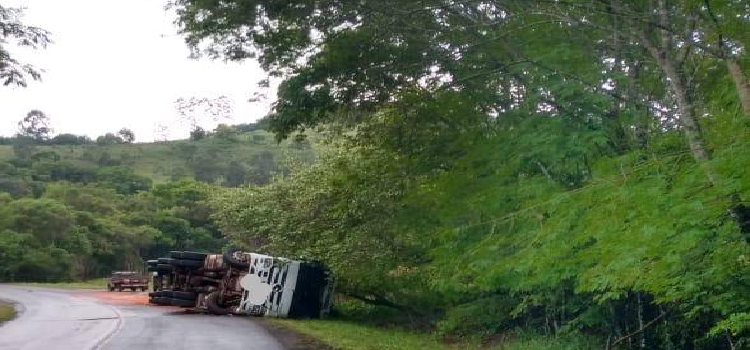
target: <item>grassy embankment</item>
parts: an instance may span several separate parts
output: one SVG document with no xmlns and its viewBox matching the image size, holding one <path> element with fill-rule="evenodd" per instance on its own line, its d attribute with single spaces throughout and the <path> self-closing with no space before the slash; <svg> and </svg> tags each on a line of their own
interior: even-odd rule
<svg viewBox="0 0 750 350">
<path fill-rule="evenodd" d="M 271 321 L 275 324 L 294 330 L 320 340 L 335 349 L 360 350 L 401 350 L 424 349 L 481 349 L 504 350 L 577 350 L 600 349 L 602 344 L 580 337 L 559 337 L 555 338 L 533 335 L 515 335 L 493 339 L 481 344 L 477 341 L 473 342 L 453 343 L 449 344 L 441 341 L 437 336 L 427 333 L 419 333 L 393 329 L 387 329 L 340 320 L 287 320 L 277 319 Z"/>
<path fill-rule="evenodd" d="M 0 325 L 4 322 L 8 321 L 16 317 L 16 313 L 15 308 L 11 305 L 6 303 L 0 302 Z"/>
</svg>

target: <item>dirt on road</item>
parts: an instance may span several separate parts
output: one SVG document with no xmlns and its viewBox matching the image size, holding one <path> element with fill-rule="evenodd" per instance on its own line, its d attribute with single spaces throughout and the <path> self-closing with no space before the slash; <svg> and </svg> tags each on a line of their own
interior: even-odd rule
<svg viewBox="0 0 750 350">
<path fill-rule="evenodd" d="M 76 296 L 92 298 L 107 304 L 122 305 L 133 305 L 148 306 L 148 292 L 113 292 L 89 290 L 79 290 L 79 291 L 70 292 Z"/>
</svg>

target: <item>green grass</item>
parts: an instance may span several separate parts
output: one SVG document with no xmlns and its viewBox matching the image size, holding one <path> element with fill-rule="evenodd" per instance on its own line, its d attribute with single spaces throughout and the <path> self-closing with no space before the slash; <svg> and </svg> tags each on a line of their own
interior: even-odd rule
<svg viewBox="0 0 750 350">
<path fill-rule="evenodd" d="M 4 322 L 8 321 L 16 317 L 17 314 L 14 307 L 11 305 L 6 303 L 0 302 L 0 324 Z"/>
<path fill-rule="evenodd" d="M 100 289 L 104 290 L 107 285 L 107 278 L 100 278 L 86 281 L 76 282 L 62 282 L 52 283 L 40 282 L 18 283 L 14 283 L 18 285 L 34 287 L 44 287 L 62 289 Z"/>
<path fill-rule="evenodd" d="M 272 322 L 313 337 L 337 349 L 366 350 L 396 350 L 419 349 L 450 349 L 452 348 L 442 343 L 435 337 L 428 334 L 415 333 L 399 330 L 382 329 L 371 326 L 367 326 L 345 321 L 331 320 L 292 320 L 276 319 Z"/>
<path fill-rule="evenodd" d="M 273 323 L 307 335 L 317 339 L 336 349 L 349 350 L 378 350 L 447 349 L 536 350 L 588 350 L 601 349 L 602 345 L 594 340 L 579 336 L 564 336 L 553 338 L 537 335 L 520 333 L 494 339 L 485 344 L 481 345 L 477 342 L 456 343 L 448 344 L 440 341 L 438 337 L 432 334 L 411 332 L 397 329 L 387 329 L 340 320 L 300 320 L 272 319 Z"/>
</svg>

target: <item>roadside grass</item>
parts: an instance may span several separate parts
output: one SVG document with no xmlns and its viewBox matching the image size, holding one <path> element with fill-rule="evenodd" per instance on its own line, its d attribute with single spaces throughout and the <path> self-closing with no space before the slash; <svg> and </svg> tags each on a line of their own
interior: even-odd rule
<svg viewBox="0 0 750 350">
<path fill-rule="evenodd" d="M 278 325 L 315 338 L 335 349 L 350 350 L 389 350 L 444 349 L 448 350 L 461 349 L 510 350 L 587 350 L 601 349 L 602 345 L 594 339 L 578 336 L 545 337 L 541 335 L 522 333 L 516 333 L 499 340 L 491 339 L 486 342 L 473 341 L 446 343 L 441 341 L 439 337 L 433 334 L 427 333 L 412 332 L 398 329 L 383 328 L 372 325 L 366 325 L 344 320 L 302 320 L 272 319 L 271 322 Z"/>
<path fill-rule="evenodd" d="M 107 278 L 99 278 L 90 280 L 77 282 L 58 282 L 54 283 L 40 282 L 14 283 L 14 285 L 18 285 L 34 287 L 42 287 L 62 289 L 100 289 L 104 290 L 107 285 Z"/>
<path fill-rule="evenodd" d="M 442 343 L 434 335 L 415 333 L 393 329 L 385 329 L 338 320 L 299 320 L 273 319 L 271 322 L 310 336 L 319 340 L 336 349 L 359 350 L 396 350 L 427 349 L 453 349 Z"/>
<path fill-rule="evenodd" d="M 8 304 L 6 303 L 0 302 L 0 324 L 1 324 L 7 321 L 11 320 L 16 317 L 17 314 L 13 305 Z"/>
</svg>

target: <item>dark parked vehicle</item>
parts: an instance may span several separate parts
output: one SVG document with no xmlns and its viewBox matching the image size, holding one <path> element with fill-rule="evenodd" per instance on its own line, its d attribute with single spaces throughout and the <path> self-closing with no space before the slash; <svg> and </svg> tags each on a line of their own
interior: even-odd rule
<svg viewBox="0 0 750 350">
<path fill-rule="evenodd" d="M 113 272 L 108 281 L 108 290 L 111 291 L 129 289 L 132 291 L 139 289 L 145 292 L 148 288 L 148 278 L 138 272 L 130 271 L 116 271 L 118 272 Z"/>
</svg>

